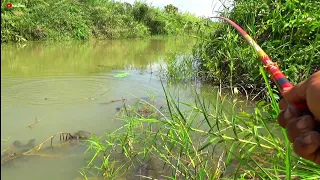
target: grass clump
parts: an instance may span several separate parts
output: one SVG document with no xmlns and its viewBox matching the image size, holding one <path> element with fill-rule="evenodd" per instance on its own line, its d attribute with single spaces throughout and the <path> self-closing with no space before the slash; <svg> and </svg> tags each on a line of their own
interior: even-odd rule
<svg viewBox="0 0 320 180">
<path fill-rule="evenodd" d="M 18 42 L 40 40 L 68 40 L 72 39 L 85 40 L 92 38 L 110 39 L 129 38 L 136 38 L 147 37 L 151 35 L 182 35 L 195 33 L 199 27 L 206 28 L 200 23 L 198 23 L 200 19 L 194 15 L 180 12 L 175 6 L 169 5 L 162 9 L 154 7 L 143 2 L 137 1 L 133 4 L 122 2 L 116 2 L 109 0 L 93 0 L 89 1 L 77 0 L 72 0 L 68 1 L 64 0 L 57 1 L 51 0 L 16 1 L 11 3 L 15 4 L 20 3 L 26 7 L 20 7 L 6 8 L 7 0 L 1 2 L 1 42 Z"/>
<path fill-rule="evenodd" d="M 123 127 L 111 133 L 106 133 L 104 137 L 98 138 L 92 138 L 89 142 L 89 149 L 94 155 L 87 167 L 98 170 L 98 174 L 103 176 L 107 179 L 118 179 L 122 177 L 143 177 L 147 179 L 255 179 L 318 179 L 320 175 L 320 167 L 309 161 L 300 158 L 291 153 L 286 138 L 282 135 L 281 130 L 274 120 L 277 114 L 272 111 L 272 104 L 260 103 L 250 114 L 241 109 L 241 102 L 235 101 L 227 97 L 222 97 L 219 92 L 207 97 L 194 93 L 194 103 L 184 103 L 174 98 L 164 89 L 166 95 L 167 107 L 157 108 L 151 103 L 141 102 L 134 106 L 125 106 L 122 112 L 124 123 Z M 141 109 L 147 109 L 148 114 L 141 114 Z"/>
</svg>

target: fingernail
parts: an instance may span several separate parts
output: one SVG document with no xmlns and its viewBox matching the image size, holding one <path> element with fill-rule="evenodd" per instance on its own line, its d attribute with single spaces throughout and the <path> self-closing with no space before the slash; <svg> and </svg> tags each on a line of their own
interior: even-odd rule
<svg viewBox="0 0 320 180">
<path fill-rule="evenodd" d="M 288 91 L 292 89 L 292 87 L 285 87 L 287 88 L 283 88 L 284 93 L 285 92 Z"/>
<path fill-rule="evenodd" d="M 312 139 L 311 135 L 309 135 L 304 138 L 304 143 L 307 144 L 311 144 L 312 143 Z"/>
<path fill-rule="evenodd" d="M 296 127 L 299 129 L 303 129 L 307 128 L 308 124 L 306 119 L 304 118 L 303 118 L 297 122 Z"/>
<path fill-rule="evenodd" d="M 292 108 L 289 106 L 288 106 L 285 111 L 284 115 L 285 119 L 290 119 L 292 116 Z"/>
</svg>

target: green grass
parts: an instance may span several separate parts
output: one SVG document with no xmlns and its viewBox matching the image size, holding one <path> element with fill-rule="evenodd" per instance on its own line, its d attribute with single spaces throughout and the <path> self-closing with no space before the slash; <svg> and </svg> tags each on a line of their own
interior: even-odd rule
<svg viewBox="0 0 320 180">
<path fill-rule="evenodd" d="M 191 35 L 198 31 L 203 32 L 208 28 L 208 22 L 199 23 L 200 18 L 188 13 L 183 13 L 173 8 L 157 8 L 143 2 L 138 1 L 133 4 L 116 2 L 109 0 L 92 0 L 88 1 L 78 0 L 62 0 L 58 1 L 54 0 L 36 0 L 28 1 L 18 0 L 14 1 L 4 0 L 1 3 L 1 42 L 15 42 L 53 40 L 68 40 L 75 39 L 79 40 L 98 39 L 142 38 L 154 35 L 172 35 L 176 36 L 183 35 Z M 8 2 L 15 4 L 21 3 L 26 7 L 14 7 L 10 9 L 6 8 Z"/>
<path fill-rule="evenodd" d="M 151 103 L 141 101 L 133 106 L 125 106 L 120 116 L 124 122 L 123 127 L 111 133 L 107 133 L 100 139 L 96 137 L 89 141 L 89 149 L 94 155 L 87 167 L 99 169 L 97 175 L 103 175 L 107 179 L 118 179 L 122 177 L 145 176 L 149 178 L 186 179 L 249 179 L 253 178 L 268 179 L 320 179 L 320 167 L 312 162 L 299 158 L 292 153 L 289 141 L 275 119 L 279 110 L 275 102 L 268 104 L 262 104 L 250 113 L 246 112 L 241 106 L 241 102 L 237 101 L 230 97 L 222 97 L 219 91 L 213 95 L 205 96 L 205 93 L 194 93 L 194 103 L 184 103 L 175 98 L 164 87 L 167 103 L 166 109 L 158 109 Z M 141 113 L 140 109 L 147 109 L 149 113 L 145 114 Z M 272 89 L 268 92 L 272 95 Z M 267 79 L 266 80 L 267 86 L 269 87 Z"/>
</svg>

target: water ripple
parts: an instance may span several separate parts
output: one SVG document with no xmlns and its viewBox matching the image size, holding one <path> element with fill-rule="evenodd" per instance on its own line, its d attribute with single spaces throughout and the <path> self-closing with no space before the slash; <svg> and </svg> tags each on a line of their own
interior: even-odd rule
<svg viewBox="0 0 320 180">
<path fill-rule="evenodd" d="M 9 104 L 20 103 L 25 103 L 35 105 L 62 104 L 77 104 L 91 102 L 90 100 L 95 100 L 95 97 L 100 97 L 111 90 L 117 91 L 112 94 L 119 95 L 132 92 L 143 91 L 150 89 L 154 89 L 150 84 L 144 83 L 141 83 L 147 81 L 144 79 L 136 79 L 127 78 L 119 79 L 115 78 L 111 75 L 83 76 L 75 76 L 69 74 L 65 76 L 25 79 L 2 77 L 1 82 L 1 101 Z"/>
</svg>

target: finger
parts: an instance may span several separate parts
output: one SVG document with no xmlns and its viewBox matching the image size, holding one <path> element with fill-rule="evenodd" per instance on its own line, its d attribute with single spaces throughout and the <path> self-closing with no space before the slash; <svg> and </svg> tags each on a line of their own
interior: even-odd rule
<svg viewBox="0 0 320 180">
<path fill-rule="evenodd" d="M 286 126 L 287 134 L 290 141 L 290 142 L 294 142 L 295 139 L 300 136 L 308 132 L 315 130 L 316 124 L 317 123 L 311 115 L 304 115 L 306 116 L 301 116 L 297 118 L 290 119 L 287 123 Z"/>
<path fill-rule="evenodd" d="M 315 131 L 311 131 L 297 138 L 296 138 L 293 144 L 293 148 L 296 154 L 304 158 L 314 162 L 320 165 L 320 136 L 319 132 Z"/>
<path fill-rule="evenodd" d="M 284 110 L 286 109 L 282 110 L 278 116 L 277 121 L 278 119 L 278 123 L 279 123 L 281 127 L 285 128 L 287 123 L 286 124 L 286 119 L 284 118 L 284 114 L 286 110 Z"/>
<path fill-rule="evenodd" d="M 289 120 L 301 116 L 302 112 L 301 112 L 298 110 L 293 106 L 289 105 L 289 106 L 281 111 L 278 117 L 278 123 L 284 128 L 285 128 Z"/>
<path fill-rule="evenodd" d="M 305 102 L 306 100 L 307 83 L 306 80 L 297 84 L 292 88 L 288 89 L 284 89 L 282 94 L 285 99 L 292 104 L 296 104 Z"/>
<path fill-rule="evenodd" d="M 291 104 L 299 104 L 308 102 L 307 103 L 307 104 L 310 110 L 313 114 L 319 121 L 320 117 L 320 107 L 319 103 L 320 95 L 319 90 L 320 92 L 320 71 L 317 71 L 319 72 L 313 74 L 306 80 L 299 83 L 292 88 L 284 89 L 282 93 L 283 97 Z"/>
<path fill-rule="evenodd" d="M 306 94 L 307 92 L 307 101 L 309 109 L 318 120 L 320 120 L 320 83 L 320 70 L 319 72 L 312 75 L 309 79 L 309 83 L 308 88 Z"/>
<path fill-rule="evenodd" d="M 279 103 L 279 107 L 282 111 L 284 109 L 288 106 L 288 104 L 285 99 L 281 99 Z"/>
</svg>

